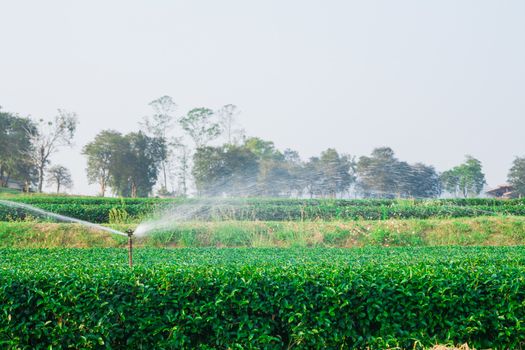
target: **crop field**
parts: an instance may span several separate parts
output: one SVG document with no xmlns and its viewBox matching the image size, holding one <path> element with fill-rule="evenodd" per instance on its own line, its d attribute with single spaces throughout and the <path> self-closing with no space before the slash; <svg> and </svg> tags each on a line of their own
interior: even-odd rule
<svg viewBox="0 0 525 350">
<path fill-rule="evenodd" d="M 125 251 L 121 249 L 75 249 L 31 250 L 1 249 L 0 256 L 0 342 L 3 348 L 233 348 L 396 348 L 427 348 L 437 344 L 467 344 L 479 348 L 518 348 L 525 343 L 525 249 L 521 247 L 488 247 L 482 248 L 444 247 L 435 248 L 294 249 L 137 249 L 134 270 L 127 268 Z"/>
<path fill-rule="evenodd" d="M 212 200 L 130 199 L 54 196 L 25 196 L 5 195 L 0 198 L 29 204 L 48 211 L 102 224 L 121 231 L 134 230 L 142 221 L 155 220 L 168 213 L 192 214 L 171 217 L 180 221 L 135 239 L 134 265 L 131 270 L 127 263 L 126 238 L 68 223 L 57 223 L 17 208 L 0 207 L 0 348 L 15 349 L 154 349 L 262 349 L 356 348 L 361 349 L 430 349 L 438 344 L 451 346 L 468 343 L 471 348 L 515 349 L 525 346 L 525 207 L 525 200 L 460 199 L 440 200 L 337 200 L 243 199 Z"/>
<path fill-rule="evenodd" d="M 320 220 L 360 220 L 415 219 L 469 217 L 504 215 L 525 215 L 525 199 L 506 200 L 486 199 L 399 200 L 395 199 L 356 200 L 282 199 L 249 198 L 245 199 L 161 199 L 151 198 L 129 199 L 82 197 L 26 196 L 14 196 L 6 198 L 12 201 L 33 205 L 44 210 L 96 223 L 107 223 L 111 221 L 111 209 L 123 212 L 127 218 L 139 221 L 158 212 L 180 210 L 191 211 L 193 219 L 200 220 L 283 221 Z M 0 221 L 24 220 L 30 213 L 20 209 L 0 206 Z"/>
</svg>

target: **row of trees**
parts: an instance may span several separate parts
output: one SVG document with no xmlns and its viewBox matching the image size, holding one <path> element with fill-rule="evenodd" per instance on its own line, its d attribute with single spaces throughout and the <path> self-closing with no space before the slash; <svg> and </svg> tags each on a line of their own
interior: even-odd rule
<svg viewBox="0 0 525 350">
<path fill-rule="evenodd" d="M 62 188 L 72 187 L 71 175 L 68 169 L 60 165 L 50 166 L 52 156 L 63 147 L 71 146 L 78 122 L 75 114 L 62 110 L 58 110 L 58 114 L 52 121 L 36 120 L 21 117 L 17 115 L 0 110 L 0 187 L 7 187 L 10 181 L 17 181 L 27 192 L 32 185 L 36 184 L 38 191 L 42 192 L 44 182 L 47 174 L 47 180 L 49 184 L 57 186 L 57 192 Z"/>
<path fill-rule="evenodd" d="M 192 109 L 182 116 L 176 116 L 177 105 L 170 96 L 164 96 L 151 102 L 152 114 L 143 118 L 140 132 L 124 135 L 112 130 L 104 130 L 97 135 L 94 140 L 84 147 L 83 153 L 88 159 L 87 173 L 89 182 L 100 186 L 100 194 L 104 195 L 109 187 L 113 193 L 123 196 L 146 196 L 152 192 L 157 183 L 157 194 L 169 196 L 187 196 L 191 182 L 192 161 L 196 150 L 204 149 L 210 143 L 222 136 L 226 143 L 233 145 L 244 137 L 242 130 L 236 128 L 237 107 L 233 105 L 226 105 L 216 111 L 204 107 Z"/>
<path fill-rule="evenodd" d="M 152 113 L 141 121 L 141 131 L 125 134 L 112 130 L 101 131 L 91 142 L 84 146 L 82 152 L 87 158 L 87 175 L 90 183 L 99 185 L 101 195 L 111 194 L 134 197 L 156 194 L 170 196 L 187 196 L 191 189 L 200 196 L 285 196 L 333 197 L 342 196 L 420 198 L 439 197 L 443 192 L 465 197 L 479 195 L 486 184 L 480 161 L 470 156 L 461 164 L 440 174 L 431 166 L 420 163 L 412 164 L 397 159 L 392 149 L 385 147 L 375 149 L 370 155 L 357 158 L 328 149 L 304 162 L 295 150 L 278 150 L 272 142 L 255 137 L 248 138 L 237 123 L 238 109 L 233 105 L 226 105 L 217 110 L 202 107 L 192 109 L 181 115 L 177 115 L 177 106 L 171 97 L 164 96 L 151 102 Z M 42 191 L 44 180 L 56 186 L 57 192 L 72 185 L 71 176 L 67 168 L 58 164 L 52 166 L 51 157 L 62 147 L 71 146 L 77 126 L 76 114 L 60 110 L 52 122 L 21 117 L 0 110 L 0 186 L 5 187 L 12 179 L 22 183 L 26 189 L 35 184 L 38 191 Z M 525 195 L 525 158 L 515 158 L 508 180 L 519 194 Z"/>
</svg>

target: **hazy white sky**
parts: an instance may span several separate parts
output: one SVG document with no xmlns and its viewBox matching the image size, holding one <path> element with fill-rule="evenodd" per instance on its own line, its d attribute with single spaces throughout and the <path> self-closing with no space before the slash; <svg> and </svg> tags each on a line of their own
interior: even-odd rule
<svg viewBox="0 0 525 350">
<path fill-rule="evenodd" d="M 70 167 L 74 175 L 75 192 L 95 194 L 96 188 L 87 185 L 80 149 L 101 130 L 109 128 L 127 132 L 137 130 L 139 120 L 150 112 L 148 102 L 162 95 L 172 95 L 182 113 L 193 107 L 217 108 L 228 103 L 237 104 L 242 111 L 240 120 L 249 134 L 273 140 L 279 148 L 294 148 L 306 159 L 329 147 L 357 156 L 368 154 L 376 146 L 391 146 L 402 161 L 431 163 L 442 171 L 462 162 L 465 154 L 471 154 L 483 162 L 489 185 L 503 183 L 514 156 L 525 156 L 525 1 L 484 0 L 386 1 L 229 0 L 145 1 L 0 0 L 0 104 L 5 110 L 40 118 L 52 118 L 58 107 L 78 113 L 80 121 L 75 148 L 61 152 L 53 161 Z"/>
</svg>

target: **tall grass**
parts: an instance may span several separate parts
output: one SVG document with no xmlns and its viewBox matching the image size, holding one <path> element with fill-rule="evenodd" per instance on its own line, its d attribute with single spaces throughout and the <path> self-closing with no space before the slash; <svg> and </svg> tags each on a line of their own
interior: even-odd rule
<svg viewBox="0 0 525 350">
<path fill-rule="evenodd" d="M 486 245 L 518 245 L 525 244 L 525 217 L 479 217 L 479 218 L 386 220 L 331 221 L 249 222 L 245 221 L 187 222 L 177 224 L 167 229 L 156 231 L 145 237 L 136 240 L 137 246 L 174 247 L 352 247 L 375 246 L 439 246 L 456 245 L 463 246 Z M 126 238 L 98 232 L 77 225 L 29 222 L 0 222 L 0 247 L 80 247 L 125 246 Z M 121 223 L 108 226 L 121 231 L 135 228 L 135 224 Z"/>
</svg>

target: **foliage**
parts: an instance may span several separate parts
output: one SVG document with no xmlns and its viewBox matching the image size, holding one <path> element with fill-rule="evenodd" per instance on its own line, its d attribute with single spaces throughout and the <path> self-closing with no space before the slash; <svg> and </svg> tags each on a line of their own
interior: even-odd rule
<svg viewBox="0 0 525 350">
<path fill-rule="evenodd" d="M 420 163 L 413 165 L 400 161 L 396 158 L 392 149 L 387 147 L 383 147 L 374 149 L 370 157 L 362 156 L 357 163 L 356 169 L 359 180 L 358 186 L 362 194 L 366 197 L 395 198 L 393 197 L 431 198 L 438 197 L 441 193 L 441 189 L 438 175 L 434 168 Z"/>
<path fill-rule="evenodd" d="M 319 177 L 320 177 L 321 185 L 319 191 L 324 195 L 335 198 L 337 194 L 346 192 L 355 180 L 354 169 L 355 164 L 349 156 L 345 155 L 340 156 L 335 149 L 327 149 L 326 151 L 322 152 L 319 160 L 319 164 L 321 167 Z"/>
<path fill-rule="evenodd" d="M 237 106 L 232 104 L 228 104 L 221 107 L 216 113 L 219 117 L 219 123 L 221 128 L 221 132 L 224 134 L 227 144 L 236 144 L 241 141 L 244 135 L 244 130 L 235 128 L 237 124 L 237 117 L 240 113 Z"/>
<path fill-rule="evenodd" d="M 59 194 L 61 188 L 70 188 L 73 186 L 73 182 L 70 171 L 65 167 L 61 165 L 54 165 L 48 170 L 48 174 L 47 178 L 48 184 L 52 185 L 56 185 L 57 189 L 56 193 Z"/>
<path fill-rule="evenodd" d="M 116 198 L 26 196 L 19 196 L 8 199 L 30 204 L 49 211 L 93 222 L 102 223 L 109 223 L 109 211 L 115 207 L 121 207 L 123 202 L 129 215 L 137 219 L 153 214 L 165 212 L 172 213 L 180 212 L 192 214 L 185 219 L 212 220 L 252 220 L 275 221 L 334 220 L 384 220 L 392 218 L 402 219 L 415 218 L 445 218 L 502 215 L 525 215 L 525 200 L 469 199 L 413 200 L 317 200 L 247 198 L 213 199 L 162 199 L 146 198 L 121 200 Z M 23 219 L 27 214 L 23 210 L 0 206 L 0 221 L 15 218 Z"/>
<path fill-rule="evenodd" d="M 482 166 L 480 161 L 472 157 L 467 155 L 464 163 L 444 172 L 441 176 L 441 180 L 446 191 L 455 195 L 461 194 L 465 198 L 471 196 L 475 196 L 480 194 L 483 188 L 486 183 L 485 176 L 482 171 Z"/>
<path fill-rule="evenodd" d="M 109 212 L 109 221 L 108 219 L 109 224 L 124 224 L 129 222 L 130 218 L 130 217 L 126 209 L 122 208 L 111 208 Z"/>
<path fill-rule="evenodd" d="M 226 145 L 219 147 L 203 147 L 198 149 L 194 156 L 194 163 L 193 174 L 197 189 L 201 195 L 210 196 L 219 196 L 225 194 L 232 196 L 240 196 L 253 193 L 253 187 L 258 171 L 258 164 L 256 155 L 249 150 L 245 148 L 233 145 Z"/>
<path fill-rule="evenodd" d="M 174 123 L 173 118 L 173 114 L 177 107 L 176 104 L 170 96 L 165 95 L 149 103 L 154 111 L 153 115 L 144 118 L 142 125 L 146 130 L 148 134 L 162 141 L 166 146 L 166 155 L 164 155 L 159 163 L 160 170 L 162 174 L 162 186 L 161 190 L 168 193 L 168 172 L 170 168 L 170 163 L 169 165 L 171 149 L 167 146 L 171 146 L 168 142 L 168 131 L 172 129 Z"/>
<path fill-rule="evenodd" d="M 149 195 L 157 180 L 159 169 L 159 164 L 166 159 L 166 144 L 162 138 L 150 137 L 141 132 L 124 135 L 113 131 L 102 131 L 92 142 L 85 146 L 83 152 L 88 158 L 88 178 L 91 183 L 98 182 L 101 186 L 101 194 L 105 193 L 108 184 L 117 195 L 128 197 L 145 197 Z"/>
<path fill-rule="evenodd" d="M 525 157 L 516 157 L 510 170 L 508 176 L 509 183 L 514 187 L 514 190 L 519 197 L 525 197 Z"/>
<path fill-rule="evenodd" d="M 525 254 L 523 247 L 507 248 L 428 248 L 331 250 L 321 249 L 280 250 L 276 249 L 226 249 L 136 250 L 134 270 L 127 268 L 125 250 L 2 250 L 0 256 L 0 342 L 6 348 L 302 348 L 402 348 L 419 349 L 439 343 L 466 343 L 477 348 L 521 348 L 525 341 L 525 334 L 521 320 L 525 318 L 524 298 Z"/>
<path fill-rule="evenodd" d="M 219 136 L 221 132 L 221 128 L 219 122 L 215 121 L 215 113 L 210 108 L 194 108 L 188 112 L 186 116 L 182 117 L 179 122 L 182 128 L 194 142 L 196 149 L 207 146 L 205 145 Z"/>
<path fill-rule="evenodd" d="M 33 144 L 32 160 L 38 170 L 38 192 L 42 192 L 43 184 L 45 175 L 45 171 L 50 162 L 50 157 L 58 151 L 61 147 L 72 146 L 72 140 L 76 131 L 78 120 L 76 114 L 59 109 L 53 121 L 45 121 L 41 118 L 38 122 L 38 133 L 28 132 Z"/>
<path fill-rule="evenodd" d="M 103 198 L 106 193 L 107 187 L 110 180 L 110 172 L 114 158 L 115 153 L 120 150 L 119 145 L 123 136 L 118 132 L 110 130 L 105 130 L 97 134 L 94 140 L 83 147 L 82 154 L 87 156 L 87 177 L 90 184 L 98 183 L 100 186 L 100 194 Z"/>
<path fill-rule="evenodd" d="M 34 183 L 36 179 L 36 168 L 30 156 L 34 150 L 31 140 L 31 135 L 37 135 L 36 125 L 29 118 L 23 118 L 0 110 L 0 187 L 7 187 L 9 180 L 16 180 L 26 185 L 26 191 L 29 189 L 30 185 Z"/>
</svg>

